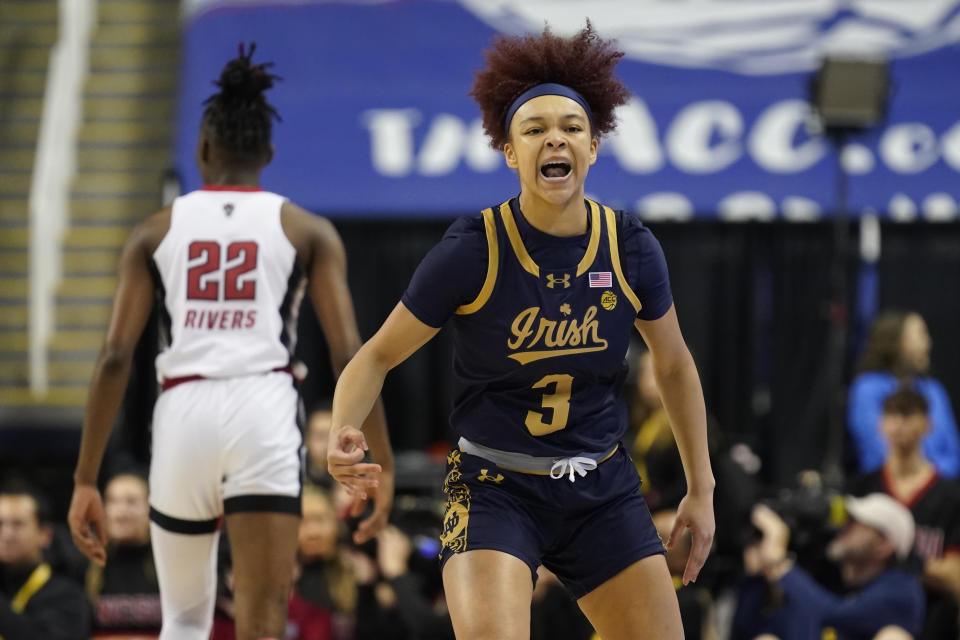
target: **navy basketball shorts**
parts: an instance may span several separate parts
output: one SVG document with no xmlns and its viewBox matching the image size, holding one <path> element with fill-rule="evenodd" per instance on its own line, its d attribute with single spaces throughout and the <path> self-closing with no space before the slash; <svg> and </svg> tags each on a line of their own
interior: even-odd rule
<svg viewBox="0 0 960 640">
<path fill-rule="evenodd" d="M 622 446 L 595 469 L 571 483 L 566 475 L 560 478 L 507 470 L 485 459 L 454 449 L 448 455 L 444 487 L 447 503 L 440 543 L 441 568 L 453 554 L 476 549 L 498 550 L 518 558 L 527 564 L 535 583 L 537 567 L 542 564 L 556 575 L 575 598 L 580 598 L 639 560 L 665 551 L 640 490 L 641 482 L 634 465 Z"/>
</svg>

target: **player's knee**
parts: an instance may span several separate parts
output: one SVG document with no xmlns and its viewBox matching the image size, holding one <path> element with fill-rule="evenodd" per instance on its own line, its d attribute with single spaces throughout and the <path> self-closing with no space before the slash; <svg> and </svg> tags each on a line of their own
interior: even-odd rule
<svg viewBox="0 0 960 640">
<path fill-rule="evenodd" d="M 526 640 L 530 637 L 520 625 L 515 625 L 509 626 L 502 624 L 502 621 L 486 620 L 471 620 L 466 629 L 457 629 L 457 638 L 463 637 L 467 640 Z"/>
<path fill-rule="evenodd" d="M 882 629 L 874 636 L 874 640 L 913 640 L 913 636 L 905 630 L 898 626 L 887 626 Z"/>
<path fill-rule="evenodd" d="M 212 620 L 206 620 L 202 621 L 196 620 L 187 620 L 177 619 L 169 622 L 165 620 L 158 640 L 206 640 L 209 638 L 212 625 Z"/>
<path fill-rule="evenodd" d="M 243 637 L 269 640 L 271 638 L 283 636 L 286 626 L 288 603 L 285 593 L 274 590 L 255 593 L 243 598 L 238 592 L 237 602 L 238 606 L 236 619 L 238 630 L 244 629 Z"/>
</svg>

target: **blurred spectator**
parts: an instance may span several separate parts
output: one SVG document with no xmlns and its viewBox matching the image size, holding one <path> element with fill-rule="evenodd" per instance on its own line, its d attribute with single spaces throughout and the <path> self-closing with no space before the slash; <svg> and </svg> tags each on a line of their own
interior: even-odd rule
<svg viewBox="0 0 960 640">
<path fill-rule="evenodd" d="M 711 614 L 711 597 L 706 588 L 697 586 L 695 582 L 684 587 L 682 578 L 690 552 L 692 543 L 689 530 L 685 530 L 673 548 L 666 549 L 666 561 L 676 590 L 682 618 L 685 640 L 699 640 L 708 636 L 706 626 Z M 676 518 L 676 511 L 672 509 L 658 511 L 653 514 L 653 522 L 662 540 L 668 540 Z"/>
<path fill-rule="evenodd" d="M 594 630 L 571 595 L 562 584 L 557 576 L 541 565 L 537 573 L 538 578 L 533 592 L 531 616 L 531 640 L 590 640 L 594 635 Z"/>
<path fill-rule="evenodd" d="M 924 453 L 921 443 L 930 428 L 927 403 L 924 396 L 909 388 L 902 388 L 886 398 L 879 426 L 889 445 L 889 454 L 881 470 L 852 480 L 849 489 L 854 496 L 883 491 L 910 509 L 917 526 L 913 553 L 922 565 L 923 581 L 927 598 L 927 604 L 923 630 L 920 637 L 924 640 L 954 639 L 959 637 L 957 604 L 960 599 L 960 486 L 942 478 Z"/>
<path fill-rule="evenodd" d="M 162 622 L 159 589 L 150 543 L 148 488 L 146 478 L 135 473 L 121 473 L 110 479 L 106 486 L 104 507 L 107 542 L 107 561 L 104 567 L 91 563 L 87 573 L 87 592 L 94 607 L 94 628 L 99 638 L 121 633 L 128 634 L 151 632 L 159 635 Z"/>
<path fill-rule="evenodd" d="M 53 574 L 50 565 L 43 561 L 43 551 L 50 543 L 52 536 L 49 512 L 44 499 L 32 489 L 25 486 L 11 486 L 0 490 L 0 636 L 5 640 L 87 640 L 90 632 L 90 609 L 82 589 L 71 581 Z"/>
<path fill-rule="evenodd" d="M 423 576 L 411 571 L 411 562 L 414 547 L 408 535 L 393 525 L 389 525 L 377 535 L 377 564 L 383 583 L 375 588 L 382 590 L 385 585 L 392 593 L 380 598 L 378 604 L 383 607 L 392 601 L 406 633 L 402 636 L 408 640 L 454 640 L 452 624 L 440 589 L 438 593 L 428 593 Z M 430 568 L 439 572 L 435 551 L 430 559 Z"/>
<path fill-rule="evenodd" d="M 305 601 L 330 613 L 333 623 L 333 637 L 337 640 L 345 640 L 352 637 L 357 603 L 357 580 L 353 565 L 341 546 L 341 527 L 331 498 L 324 491 L 305 486 L 302 498 L 302 512 L 303 516 L 298 535 L 298 555 L 301 566 L 300 575 L 295 584 L 294 591 Z"/>
<path fill-rule="evenodd" d="M 332 489 L 334 482 L 327 470 L 327 450 L 329 433 L 332 423 L 332 415 L 330 402 L 326 401 L 317 405 L 309 416 L 305 440 L 306 450 L 306 468 L 305 477 L 307 484 L 319 487 L 328 490 Z"/>
<path fill-rule="evenodd" d="M 652 355 L 641 343 L 634 343 L 630 348 L 632 398 L 630 404 L 630 418 L 633 435 L 631 455 L 643 483 L 641 489 L 651 511 L 676 508 L 686 492 L 686 483 L 682 463 L 669 421 L 662 403 L 653 371 Z M 708 412 L 708 435 L 712 468 L 717 481 L 714 496 L 715 517 L 717 522 L 739 523 L 747 521 L 758 492 L 757 477 L 762 462 L 746 442 L 728 442 L 722 430 Z M 717 527 L 713 551 L 698 580 L 701 585 L 708 584 L 713 590 L 734 589 L 739 574 L 744 537 L 738 526 Z"/>
<path fill-rule="evenodd" d="M 742 587 L 732 635 L 735 640 L 760 637 L 784 640 L 820 640 L 823 636 L 842 640 L 868 640 L 880 633 L 895 634 L 897 629 L 915 635 L 921 630 L 924 608 L 924 596 L 919 581 L 896 566 L 909 555 L 914 540 L 914 523 L 909 511 L 886 494 L 874 493 L 862 498 L 847 497 L 845 503 L 849 519 L 846 525 L 828 546 L 827 556 L 839 565 L 844 584 L 852 593 L 845 598 L 835 595 L 816 582 L 802 569 L 794 565 L 787 552 L 791 532 L 784 521 L 767 506 L 756 505 L 751 519 L 761 534 L 760 540 L 744 549 L 744 563 L 748 576 Z"/>
<path fill-rule="evenodd" d="M 923 442 L 924 453 L 944 477 L 957 478 L 960 473 L 960 436 L 949 398 L 941 383 L 929 376 L 931 340 L 926 324 L 920 314 L 887 311 L 880 314 L 872 325 L 869 341 L 859 368 L 860 372 L 851 384 L 847 410 L 848 430 L 853 441 L 859 471 L 866 473 L 878 469 L 886 459 L 887 445 L 877 428 L 883 400 L 902 384 L 907 383 L 916 388 L 927 400 L 932 428 Z"/>
<path fill-rule="evenodd" d="M 631 424 L 636 430 L 631 452 L 634 462 L 643 481 L 642 492 L 651 512 L 659 509 L 676 507 L 686 493 L 686 483 L 681 460 L 668 417 L 664 408 L 654 376 L 652 356 L 647 349 L 639 349 L 635 360 L 636 376 L 633 400 L 631 404 Z"/>
</svg>

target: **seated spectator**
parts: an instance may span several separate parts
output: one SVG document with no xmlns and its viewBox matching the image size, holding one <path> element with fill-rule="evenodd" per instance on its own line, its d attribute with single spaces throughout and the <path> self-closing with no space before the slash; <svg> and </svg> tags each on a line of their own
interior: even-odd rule
<svg viewBox="0 0 960 640">
<path fill-rule="evenodd" d="M 69 580 L 52 574 L 51 566 L 44 561 L 43 551 L 49 545 L 52 535 L 49 512 L 43 498 L 29 487 L 12 485 L 0 490 L 0 636 L 5 640 L 85 640 L 89 637 L 91 624 L 89 606 L 81 588 Z"/>
<path fill-rule="evenodd" d="M 326 490 L 332 490 L 334 483 L 327 470 L 327 452 L 329 433 L 332 423 L 332 415 L 330 401 L 320 404 L 313 410 L 309 417 L 305 436 L 306 460 L 305 476 L 306 484 L 322 488 Z"/>
<path fill-rule="evenodd" d="M 941 383 L 929 375 L 931 340 L 925 322 L 919 314 L 888 311 L 879 315 L 873 324 L 869 340 L 859 368 L 860 372 L 851 384 L 847 410 L 847 426 L 854 445 L 859 472 L 869 473 L 881 467 L 887 455 L 887 445 L 877 428 L 884 399 L 902 384 L 910 384 L 927 399 L 932 428 L 923 441 L 923 452 L 943 476 L 955 479 L 960 475 L 960 436 L 949 398 Z"/>
<path fill-rule="evenodd" d="M 107 537 L 107 559 L 104 567 L 91 563 L 87 573 L 87 592 L 94 608 L 94 627 L 98 638 L 121 634 L 125 635 L 146 633 L 159 634 L 162 622 L 158 582 L 150 542 L 148 487 L 146 479 L 135 473 L 120 473 L 109 480 L 104 491 L 105 528 Z"/>
<path fill-rule="evenodd" d="M 654 376 L 652 355 L 647 349 L 641 349 L 635 359 L 636 379 L 631 411 L 631 422 L 636 430 L 631 453 L 643 483 L 641 490 L 651 511 L 666 508 L 675 508 L 686 493 L 686 484 L 682 464 L 667 414 L 664 408 Z"/>
<path fill-rule="evenodd" d="M 388 525 L 377 535 L 377 565 L 381 582 L 374 589 L 390 589 L 388 593 L 378 599 L 377 605 L 382 608 L 394 608 L 405 633 L 401 637 L 411 640 L 455 640 L 452 624 L 441 589 L 438 593 L 428 593 L 422 576 L 411 569 L 414 547 L 408 535 L 393 525 Z M 429 561 L 429 570 L 439 571 L 435 551 Z M 381 638 L 382 634 L 370 637 Z"/>
<path fill-rule="evenodd" d="M 958 626 L 958 597 L 960 593 L 960 486 L 941 477 L 923 451 L 922 442 L 930 428 L 927 403 L 923 395 L 909 388 L 901 388 L 885 399 L 879 427 L 889 444 L 889 454 L 880 470 L 853 480 L 848 491 L 858 496 L 880 491 L 886 493 L 911 510 L 916 524 L 916 533 L 913 553 L 921 564 L 927 604 L 923 630 L 920 636 L 921 640 L 935 640 L 960 637 Z"/>
<path fill-rule="evenodd" d="M 666 560 L 677 594 L 681 615 L 685 640 L 698 640 L 707 636 L 706 629 L 712 606 L 710 593 L 704 588 L 693 583 L 683 586 L 682 578 L 692 546 L 692 540 L 689 530 L 685 530 L 673 547 L 666 550 Z M 672 509 L 658 511 L 653 514 L 653 522 L 662 541 L 669 539 L 676 517 L 676 511 Z"/>
<path fill-rule="evenodd" d="M 341 527 L 333 503 L 326 493 L 316 488 L 304 487 L 302 499 L 302 510 L 303 516 L 298 537 L 298 557 L 301 567 L 301 573 L 295 584 L 294 592 L 305 601 L 329 613 L 333 624 L 333 637 L 337 640 L 345 640 L 353 636 L 357 601 L 357 580 L 352 562 L 341 547 Z"/>
<path fill-rule="evenodd" d="M 533 593 L 531 615 L 531 640 L 590 640 L 595 637 L 595 632 L 570 593 L 563 585 L 557 576 L 541 565 L 536 573 L 538 577 Z"/>
<path fill-rule="evenodd" d="M 820 640 L 823 636 L 842 640 L 870 640 L 882 632 L 888 636 L 901 631 L 914 636 L 921 631 L 924 609 L 924 596 L 919 581 L 897 566 L 909 555 L 914 539 L 914 522 L 909 510 L 885 494 L 875 493 L 861 498 L 848 497 L 845 501 L 849 521 L 827 548 L 827 556 L 839 565 L 844 584 L 852 593 L 846 597 L 836 596 L 816 582 L 802 569 L 794 565 L 787 552 L 791 532 L 785 522 L 769 508 L 757 504 L 752 515 L 753 523 L 761 533 L 760 541 L 745 548 L 743 565 L 750 576 L 742 586 L 732 636 L 735 640 L 761 637 L 785 640 Z"/>
</svg>

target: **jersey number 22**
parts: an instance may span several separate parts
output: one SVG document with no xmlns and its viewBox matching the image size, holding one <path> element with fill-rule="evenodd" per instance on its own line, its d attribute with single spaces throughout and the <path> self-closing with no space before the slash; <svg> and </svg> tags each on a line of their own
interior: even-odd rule
<svg viewBox="0 0 960 640">
<path fill-rule="evenodd" d="M 187 275 L 187 299 L 216 301 L 221 299 L 220 292 L 222 280 L 224 300 L 254 300 L 256 295 L 256 281 L 253 277 L 241 278 L 256 269 L 258 260 L 258 244 L 253 241 L 239 241 L 230 243 L 226 248 L 226 264 L 231 265 L 221 274 L 221 245 L 215 241 L 194 241 L 189 245 L 188 252 L 189 267 Z"/>
</svg>

